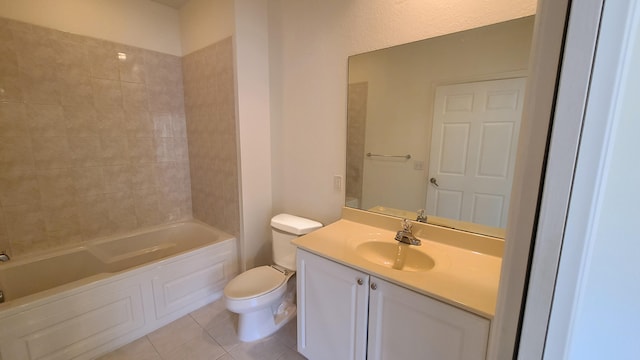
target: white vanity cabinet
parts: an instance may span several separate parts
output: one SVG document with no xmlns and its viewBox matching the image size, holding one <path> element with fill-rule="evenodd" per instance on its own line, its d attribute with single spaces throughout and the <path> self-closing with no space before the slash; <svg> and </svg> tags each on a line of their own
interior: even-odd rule
<svg viewBox="0 0 640 360">
<path fill-rule="evenodd" d="M 323 359 L 366 359 L 369 285 L 369 275 L 302 250 L 297 249 L 297 272 L 298 340 L 298 351 L 310 360 Z"/>
<path fill-rule="evenodd" d="M 489 327 L 489 320 L 370 275 L 305 251 L 298 248 L 297 256 L 298 306 L 298 351 L 310 360 L 339 359 L 394 359 L 474 360 L 485 358 Z"/>
</svg>

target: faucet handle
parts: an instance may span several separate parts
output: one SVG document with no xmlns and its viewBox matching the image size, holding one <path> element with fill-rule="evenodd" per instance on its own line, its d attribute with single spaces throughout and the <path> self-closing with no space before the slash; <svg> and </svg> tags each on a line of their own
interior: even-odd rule
<svg viewBox="0 0 640 360">
<path fill-rule="evenodd" d="M 401 224 L 403 231 L 407 232 L 411 232 L 412 228 L 413 225 L 412 225 L 411 221 L 405 218 L 403 220 L 402 218 Z"/>
</svg>

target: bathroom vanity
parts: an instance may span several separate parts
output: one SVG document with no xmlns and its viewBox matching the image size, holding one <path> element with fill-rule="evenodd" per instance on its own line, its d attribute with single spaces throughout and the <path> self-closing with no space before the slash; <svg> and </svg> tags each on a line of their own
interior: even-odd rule
<svg viewBox="0 0 640 360">
<path fill-rule="evenodd" d="M 419 246 L 400 244 L 394 240 L 395 232 L 400 229 L 400 221 L 396 218 L 345 208 L 342 219 L 308 235 L 294 240 L 297 247 L 298 325 L 298 351 L 311 360 L 322 359 L 485 359 L 490 324 L 495 308 L 502 252 L 502 240 L 419 223 L 414 228 L 414 233 L 423 243 Z"/>
</svg>

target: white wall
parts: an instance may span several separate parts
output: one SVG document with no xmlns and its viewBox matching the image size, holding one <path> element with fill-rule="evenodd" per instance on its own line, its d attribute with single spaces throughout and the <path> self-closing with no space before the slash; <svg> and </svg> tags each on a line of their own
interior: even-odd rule
<svg viewBox="0 0 640 360">
<path fill-rule="evenodd" d="M 235 37 L 236 59 L 237 112 L 240 165 L 241 197 L 241 214 L 242 264 L 248 268 L 271 263 L 270 219 L 273 214 L 272 204 L 271 147 L 269 80 L 268 9 L 267 0 L 235 0 Z"/>
<path fill-rule="evenodd" d="M 177 10 L 168 7 L 148 0 L 42 0 L 0 0 L 0 16 L 62 31 L 83 35 L 179 56 L 182 55 L 180 40 L 180 33 L 179 16 Z"/>
<path fill-rule="evenodd" d="M 200 49 L 217 42 L 232 35 L 234 31 L 234 15 L 233 0 L 189 0 L 180 10 L 180 32 L 182 48 L 181 49 L 183 56 Z"/>
<path fill-rule="evenodd" d="M 148 0 L 58 0 L 54 1 L 44 0 L 0 0 L 0 15 L 9 18 L 59 30 L 135 46 L 179 56 L 191 53 L 232 35 L 234 30 L 233 0 L 191 0 L 179 10 Z"/>
<path fill-rule="evenodd" d="M 628 358 L 640 356 L 640 345 L 637 338 L 640 333 L 640 312 L 638 308 L 640 301 L 640 268 L 638 264 L 640 245 L 637 224 L 640 200 L 640 169 L 637 165 L 636 155 L 640 152 L 640 145 L 637 138 L 640 130 L 638 95 L 640 91 L 640 69 L 636 66 L 629 68 L 628 76 L 623 87 L 623 95 L 612 136 L 608 163 L 605 172 L 598 206 L 594 209 L 593 230 L 590 248 L 582 266 L 583 272 L 574 316 L 573 331 L 569 344 L 568 358 L 574 359 L 597 358 Z M 640 32 L 636 28 L 633 58 L 628 65 L 640 63 Z"/>
<path fill-rule="evenodd" d="M 329 223 L 339 218 L 344 199 L 344 191 L 334 191 L 333 174 L 345 175 L 346 123 L 347 56 L 354 54 L 530 15 L 535 12 L 536 0 L 498 0 L 488 1 L 462 0 L 430 3 L 423 0 L 391 1 L 385 0 L 315 1 L 275 0 L 270 2 L 270 28 L 272 119 L 273 180 L 274 212 L 285 211 Z"/>
</svg>

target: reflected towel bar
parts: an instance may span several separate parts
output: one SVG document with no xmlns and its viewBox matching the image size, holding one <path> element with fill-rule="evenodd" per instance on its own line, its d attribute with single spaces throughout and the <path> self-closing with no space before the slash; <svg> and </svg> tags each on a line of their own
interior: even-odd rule
<svg viewBox="0 0 640 360">
<path fill-rule="evenodd" d="M 373 154 L 370 152 L 369 152 L 365 154 L 368 157 L 379 157 L 396 158 L 400 158 L 411 159 L 411 155 L 410 154 L 404 155 L 393 155 L 377 154 Z"/>
</svg>

